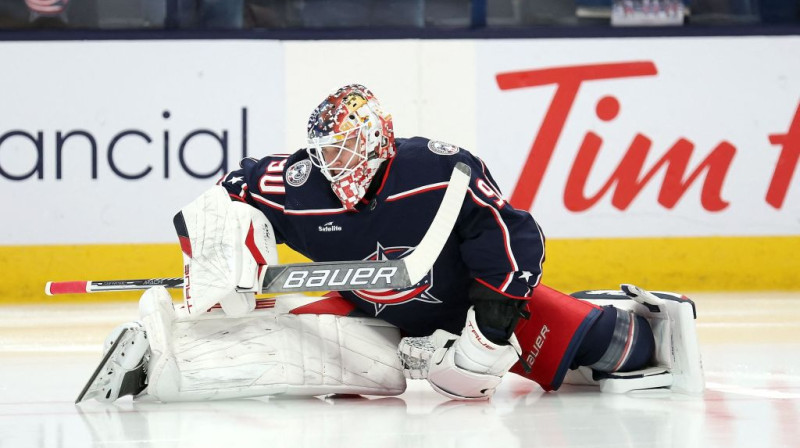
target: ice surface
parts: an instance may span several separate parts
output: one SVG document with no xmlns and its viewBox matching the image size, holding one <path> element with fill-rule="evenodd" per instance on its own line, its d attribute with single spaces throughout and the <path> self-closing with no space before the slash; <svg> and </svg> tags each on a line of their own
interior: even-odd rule
<svg viewBox="0 0 800 448">
<path fill-rule="evenodd" d="M 800 293 L 689 294 L 698 303 L 698 326 L 708 388 L 703 397 L 689 397 L 662 391 L 634 392 L 623 395 L 602 394 L 587 387 L 566 386 L 556 393 L 545 393 L 534 384 L 512 375 L 505 379 L 491 403 L 465 403 L 448 401 L 431 390 L 424 381 L 411 381 L 408 391 L 399 397 L 279 398 L 172 404 L 122 399 L 110 406 L 91 401 L 78 406 L 72 403 L 99 360 L 102 341 L 113 326 L 136 317 L 136 303 L 0 307 L 0 448 L 51 447 L 293 447 L 333 448 L 376 447 L 659 447 L 800 447 Z"/>
</svg>

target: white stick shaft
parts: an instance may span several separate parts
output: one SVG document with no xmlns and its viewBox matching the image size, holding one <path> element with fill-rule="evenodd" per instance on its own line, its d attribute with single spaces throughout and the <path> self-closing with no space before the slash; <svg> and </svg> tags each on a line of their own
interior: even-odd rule
<svg viewBox="0 0 800 448">
<path fill-rule="evenodd" d="M 453 171 L 442 201 L 436 214 L 427 232 L 412 254 L 403 259 L 407 270 L 409 279 L 412 285 L 418 283 L 432 268 L 443 248 L 452 231 L 461 209 L 469 184 L 471 173 L 469 166 L 459 162 Z"/>
</svg>

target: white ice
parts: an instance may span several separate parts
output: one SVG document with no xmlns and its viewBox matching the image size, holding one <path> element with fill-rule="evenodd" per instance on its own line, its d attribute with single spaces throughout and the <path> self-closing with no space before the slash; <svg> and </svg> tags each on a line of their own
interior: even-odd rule
<svg viewBox="0 0 800 448">
<path fill-rule="evenodd" d="M 698 329 L 706 373 L 707 391 L 701 398 L 660 391 L 634 392 L 622 395 L 602 394 L 586 387 L 566 386 L 554 393 L 545 393 L 536 385 L 513 375 L 506 378 L 491 402 L 467 403 L 447 401 L 421 381 L 413 381 L 404 395 L 390 398 L 362 397 L 340 398 L 275 398 L 175 404 L 134 401 L 127 397 L 109 406 L 92 401 L 77 406 L 72 403 L 99 360 L 102 340 L 115 324 L 136 318 L 136 303 L 21 306 L 0 306 L 0 448 L 51 447 L 290 447 L 337 448 L 374 447 L 556 447 L 800 447 L 800 293 L 700 293 L 691 295 L 698 305 Z"/>
</svg>

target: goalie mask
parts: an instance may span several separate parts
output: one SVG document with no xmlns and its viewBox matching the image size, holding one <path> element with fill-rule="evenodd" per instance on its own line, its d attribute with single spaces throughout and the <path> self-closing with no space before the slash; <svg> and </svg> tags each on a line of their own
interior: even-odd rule
<svg viewBox="0 0 800 448">
<path fill-rule="evenodd" d="M 341 88 L 326 98 L 312 113 L 308 122 L 308 152 L 312 162 L 331 183 L 333 191 L 347 210 L 354 210 L 356 205 L 364 196 L 370 183 L 381 164 L 395 155 L 395 144 L 391 116 L 384 113 L 372 92 L 362 85 L 352 84 Z"/>
</svg>

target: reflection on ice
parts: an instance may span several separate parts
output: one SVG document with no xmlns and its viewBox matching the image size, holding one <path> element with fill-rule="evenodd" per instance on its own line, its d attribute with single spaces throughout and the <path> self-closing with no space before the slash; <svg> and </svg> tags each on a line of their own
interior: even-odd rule
<svg viewBox="0 0 800 448">
<path fill-rule="evenodd" d="M 702 398 L 678 396 L 662 391 L 621 395 L 604 395 L 578 387 L 559 393 L 545 393 L 536 387 L 523 394 L 514 393 L 525 380 L 517 379 L 506 393 L 501 393 L 491 402 L 466 403 L 441 400 L 429 392 L 424 382 L 414 382 L 407 393 L 400 397 L 380 398 L 353 397 L 291 398 L 280 397 L 212 402 L 162 404 L 153 402 L 122 400 L 112 405 L 90 402 L 80 405 L 78 411 L 94 444 L 98 446 L 114 445 L 132 441 L 149 441 L 146 446 L 159 447 L 225 446 L 235 440 L 236 446 L 320 446 L 350 448 L 356 446 L 396 447 L 403 446 L 467 447 L 580 446 L 606 445 L 613 440 L 615 446 L 663 446 L 700 447 L 706 407 Z"/>
<path fill-rule="evenodd" d="M 740 296 L 691 294 L 701 310 L 698 328 L 708 387 L 703 397 L 688 397 L 663 391 L 635 392 L 622 395 L 601 394 L 587 387 L 565 386 L 556 393 L 546 393 L 534 384 L 515 376 L 505 379 L 492 402 L 474 403 L 448 402 L 421 381 L 413 381 L 403 396 L 387 398 L 358 397 L 272 398 L 210 402 L 163 404 L 126 398 L 108 406 L 91 400 L 75 407 L 72 402 L 100 359 L 100 343 L 111 328 L 136 312 L 135 304 L 92 304 L 90 311 L 75 306 L 13 307 L 0 311 L 0 448 L 139 447 L 204 447 L 225 448 L 286 446 L 291 448 L 496 447 L 585 447 L 712 448 L 795 447 L 800 439 L 800 345 L 800 296 L 783 294 L 773 299 L 762 293 L 756 298 L 741 292 Z"/>
</svg>

